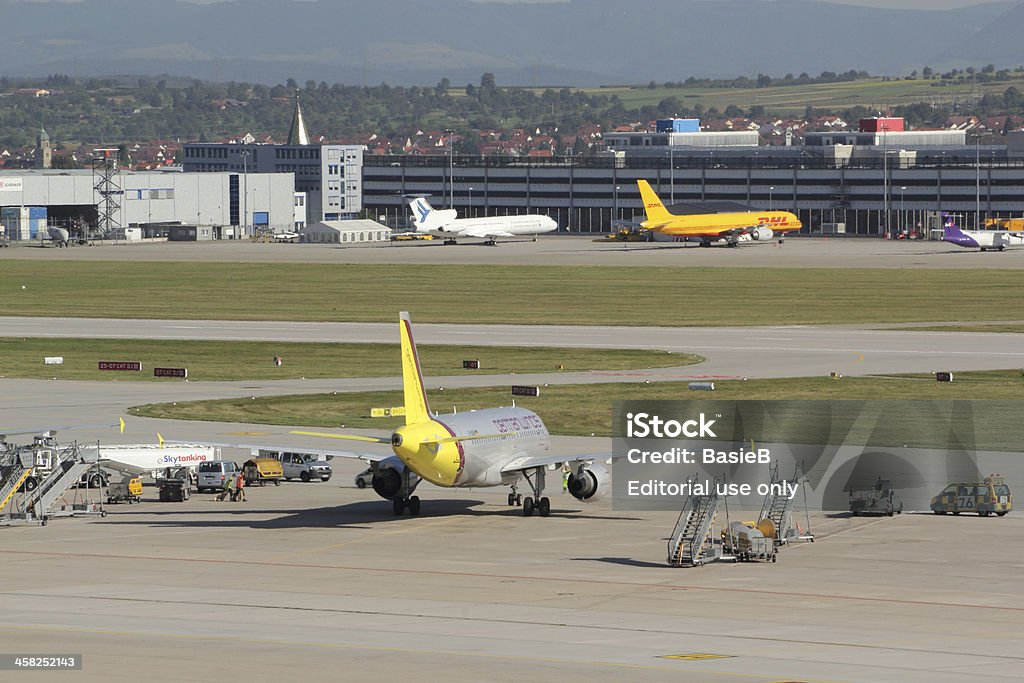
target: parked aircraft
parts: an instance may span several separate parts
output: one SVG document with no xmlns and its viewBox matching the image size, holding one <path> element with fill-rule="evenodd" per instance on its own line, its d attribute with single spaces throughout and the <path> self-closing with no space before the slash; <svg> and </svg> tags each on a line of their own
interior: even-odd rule
<svg viewBox="0 0 1024 683">
<path fill-rule="evenodd" d="M 1003 230 L 963 230 L 956 225 L 953 217 L 947 214 L 943 214 L 944 224 L 943 241 L 967 248 L 977 248 L 981 251 L 995 250 L 1002 251 L 1009 246 L 1019 246 L 1024 245 L 1024 232 Z"/>
<path fill-rule="evenodd" d="M 531 215 L 485 217 L 459 219 L 455 209 L 435 210 L 424 197 L 413 197 L 409 203 L 413 213 L 413 224 L 417 232 L 434 234 L 445 238 L 445 244 L 455 244 L 458 238 L 483 238 L 486 244 L 495 244 L 498 237 L 513 237 L 551 232 L 557 229 L 557 223 L 547 216 L 535 214 Z"/>
<path fill-rule="evenodd" d="M 551 501 L 544 495 L 546 472 L 570 464 L 568 492 L 579 501 L 592 502 L 605 496 L 611 489 L 610 472 L 603 462 L 610 458 L 610 454 L 555 455 L 551 453 L 550 435 L 541 418 L 531 411 L 520 407 L 503 407 L 440 415 L 431 411 L 424 386 L 417 349 L 413 340 L 409 313 L 402 312 L 399 319 L 404 400 L 406 412 L 405 423 L 388 436 L 377 437 L 319 432 L 293 431 L 293 434 L 391 445 L 393 455 L 320 449 L 318 453 L 369 462 L 372 470 L 372 487 L 379 496 L 392 501 L 394 514 L 419 515 L 421 504 L 414 491 L 423 480 L 444 488 L 457 488 L 509 486 L 508 505 L 521 505 L 525 516 L 550 515 Z M 295 445 L 245 444 L 220 443 L 213 445 L 281 450 L 297 450 Z M 523 498 L 517 489 L 524 478 L 531 494 Z"/>
<path fill-rule="evenodd" d="M 758 241 L 769 241 L 777 234 L 799 229 L 803 225 L 793 213 L 782 211 L 738 212 L 675 215 L 669 212 L 648 182 L 641 179 L 638 184 L 647 220 L 641 222 L 641 227 L 668 235 L 699 238 L 701 247 L 709 247 L 714 242 L 725 240 L 728 247 L 736 247 L 745 237 Z"/>
</svg>

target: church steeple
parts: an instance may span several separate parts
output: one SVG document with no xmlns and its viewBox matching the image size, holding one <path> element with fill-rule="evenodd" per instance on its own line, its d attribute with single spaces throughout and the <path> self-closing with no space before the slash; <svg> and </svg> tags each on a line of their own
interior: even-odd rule
<svg viewBox="0 0 1024 683">
<path fill-rule="evenodd" d="M 50 139 L 48 134 L 41 125 L 37 138 L 37 143 L 35 163 L 35 167 L 46 169 L 51 168 L 52 162 L 52 153 L 50 145 Z"/>
<path fill-rule="evenodd" d="M 298 95 L 296 93 L 295 102 L 295 107 L 292 121 L 287 140 L 287 145 L 309 145 L 309 139 L 303 117 Z"/>
</svg>

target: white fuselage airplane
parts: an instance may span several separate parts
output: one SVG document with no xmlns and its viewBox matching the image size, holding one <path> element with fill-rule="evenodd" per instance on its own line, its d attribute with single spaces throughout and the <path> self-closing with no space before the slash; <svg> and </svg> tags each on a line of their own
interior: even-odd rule
<svg viewBox="0 0 1024 683">
<path fill-rule="evenodd" d="M 541 418 L 531 411 L 520 407 L 504 407 L 441 415 L 430 412 L 408 313 L 400 313 L 401 352 L 406 422 L 386 438 L 299 431 L 295 434 L 391 444 L 394 456 L 323 451 L 338 457 L 359 458 L 370 461 L 373 472 L 372 486 L 377 494 L 393 501 L 393 512 L 398 516 L 407 509 L 411 515 L 419 514 L 420 500 L 412 493 L 422 479 L 439 486 L 451 488 L 511 486 L 508 505 L 521 504 L 525 516 L 550 514 L 550 500 L 543 496 L 546 470 L 560 468 L 565 462 L 570 464 L 568 491 L 579 501 L 595 501 L 609 492 L 611 483 L 609 470 L 594 459 L 610 457 L 606 454 L 596 455 L 556 456 L 551 454 L 550 436 Z M 525 478 L 533 494 L 524 498 L 515 491 L 520 478 Z"/>
<path fill-rule="evenodd" d="M 1015 231 L 999 230 L 963 230 L 956 225 L 952 216 L 943 214 L 944 222 L 943 241 L 967 248 L 977 248 L 981 251 L 995 250 L 1002 251 L 1011 246 L 1024 246 L 1024 233 Z"/>
<path fill-rule="evenodd" d="M 558 226 L 554 220 L 547 216 L 535 214 L 516 216 L 502 216 L 459 219 L 455 209 L 436 210 L 422 197 L 414 197 L 409 202 L 413 217 L 413 222 L 416 232 L 427 233 L 443 237 L 446 244 L 455 244 L 458 237 L 483 239 L 490 244 L 494 244 L 499 237 L 503 238 L 528 235 L 534 236 L 556 230 Z"/>
</svg>

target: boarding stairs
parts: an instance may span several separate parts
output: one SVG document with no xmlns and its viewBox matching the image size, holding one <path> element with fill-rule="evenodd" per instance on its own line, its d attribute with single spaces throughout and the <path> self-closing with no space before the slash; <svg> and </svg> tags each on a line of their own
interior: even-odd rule
<svg viewBox="0 0 1024 683">
<path fill-rule="evenodd" d="M 668 544 L 668 563 L 673 566 L 688 567 L 697 566 L 718 559 L 721 553 L 721 546 L 714 543 L 713 534 L 714 523 L 723 499 L 718 493 L 720 479 L 716 478 L 711 484 L 711 489 L 707 495 L 694 495 L 692 490 L 697 480 L 696 475 L 692 475 L 687 479 L 688 489 L 692 492 L 687 495 Z"/>
<path fill-rule="evenodd" d="M 799 464 L 795 466 L 793 478 L 782 480 L 779 474 L 779 464 L 776 460 L 770 468 L 770 481 L 769 491 L 766 495 L 757 522 L 766 519 L 770 520 L 774 526 L 776 543 L 782 545 L 794 540 L 814 540 L 809 528 L 805 530 L 798 529 L 793 521 L 793 511 L 796 499 L 795 491 L 806 481 Z M 784 483 L 788 485 L 786 490 L 795 492 L 792 496 L 782 495 L 781 490 Z"/>
<path fill-rule="evenodd" d="M 97 448 L 81 448 L 76 443 L 57 453 L 57 460 L 50 472 L 39 484 L 36 488 L 18 502 L 18 517 L 26 519 L 35 519 L 44 520 L 51 515 L 51 510 L 70 488 L 77 486 L 83 474 L 97 465 L 99 452 Z"/>
<path fill-rule="evenodd" d="M 34 452 L 29 449 L 10 447 L 0 453 L 0 511 L 4 510 L 14 495 L 24 482 L 32 471 L 34 464 Z"/>
</svg>

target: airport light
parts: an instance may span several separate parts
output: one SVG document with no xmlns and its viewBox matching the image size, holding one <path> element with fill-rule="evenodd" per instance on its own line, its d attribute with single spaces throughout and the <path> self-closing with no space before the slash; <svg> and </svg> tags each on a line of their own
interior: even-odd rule
<svg viewBox="0 0 1024 683">
<path fill-rule="evenodd" d="M 471 214 L 472 210 L 472 197 L 473 187 L 469 185 L 468 192 L 468 203 L 467 214 Z"/>
<path fill-rule="evenodd" d="M 672 134 L 670 131 L 668 138 L 670 157 L 670 203 L 674 205 L 674 148 L 672 144 Z"/>
<path fill-rule="evenodd" d="M 773 209 L 772 194 L 774 190 L 774 186 L 770 186 L 769 189 L 769 211 L 772 211 Z"/>
</svg>

